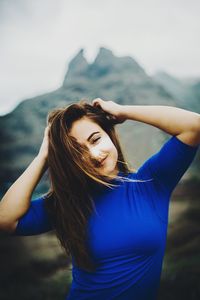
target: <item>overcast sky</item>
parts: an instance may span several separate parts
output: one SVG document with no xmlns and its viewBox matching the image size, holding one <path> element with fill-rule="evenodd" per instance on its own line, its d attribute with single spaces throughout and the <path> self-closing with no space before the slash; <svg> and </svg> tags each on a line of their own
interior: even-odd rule
<svg viewBox="0 0 200 300">
<path fill-rule="evenodd" d="M 18 103 L 24 99 L 50 91 L 59 87 L 67 70 L 68 63 L 81 48 L 85 48 L 85 56 L 89 62 L 93 61 L 100 46 L 109 48 L 117 56 L 131 55 L 150 75 L 159 70 L 164 70 L 172 75 L 180 77 L 200 77 L 200 0 L 194 0 L 87 0 L 0 0 L 0 114 L 2 115 L 12 110 Z"/>
</svg>

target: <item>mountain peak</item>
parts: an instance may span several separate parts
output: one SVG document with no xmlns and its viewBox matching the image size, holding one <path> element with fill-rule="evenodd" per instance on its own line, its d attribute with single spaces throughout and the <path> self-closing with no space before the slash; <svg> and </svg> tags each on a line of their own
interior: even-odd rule
<svg viewBox="0 0 200 300">
<path fill-rule="evenodd" d="M 100 59 L 105 59 L 116 58 L 111 50 L 108 49 L 104 47 L 100 47 L 98 53 L 94 62 L 94 63 L 98 61 Z"/>
<path fill-rule="evenodd" d="M 82 47 L 70 62 L 68 66 L 68 70 L 66 75 L 64 79 L 63 85 L 65 85 L 68 80 L 68 78 L 73 78 L 74 76 L 78 76 L 84 74 L 88 67 L 88 63 L 85 57 L 84 56 L 84 50 Z"/>
<path fill-rule="evenodd" d="M 80 77 L 88 78 L 92 79 L 99 78 L 106 76 L 112 76 L 117 74 L 120 76 L 125 76 L 127 78 L 143 78 L 147 76 L 144 70 L 132 57 L 128 56 L 119 57 L 114 55 L 112 51 L 104 47 L 100 47 L 97 55 L 93 63 L 89 64 L 84 56 L 84 49 L 80 49 L 79 51 L 71 61 L 69 64 L 68 71 L 65 77 L 63 85 L 67 86 L 71 81 L 80 79 Z"/>
<path fill-rule="evenodd" d="M 139 74 L 139 73 L 143 75 L 145 73 L 143 69 L 132 57 L 128 56 L 119 57 L 114 55 L 112 51 L 106 48 L 102 47 L 101 46 L 94 62 L 89 68 L 93 70 L 96 69 L 98 75 L 99 74 L 105 75 L 106 74 L 120 72 L 120 73 L 124 72 L 128 72 L 135 73 Z"/>
</svg>

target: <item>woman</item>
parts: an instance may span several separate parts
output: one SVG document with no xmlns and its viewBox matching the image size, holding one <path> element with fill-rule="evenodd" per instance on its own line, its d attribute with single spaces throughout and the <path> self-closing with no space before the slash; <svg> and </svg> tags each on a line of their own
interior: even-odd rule
<svg viewBox="0 0 200 300">
<path fill-rule="evenodd" d="M 167 233 L 169 200 L 173 190 L 194 159 L 200 142 L 200 115 L 196 113 L 179 108 L 166 106 L 120 105 L 112 101 L 105 101 L 98 98 L 93 100 L 91 105 L 83 101 L 51 112 L 48 117 L 48 126 L 45 130 L 44 138 L 38 154 L 31 164 L 10 188 L 4 196 L 0 204 L 0 228 L 14 235 L 31 235 L 38 234 L 55 229 L 58 239 L 68 255 L 72 257 L 72 271 L 73 279 L 68 299 L 92 299 L 155 300 L 158 291 Z M 124 158 L 115 130 L 115 125 L 129 119 L 145 123 L 158 128 L 173 136 L 162 146 L 159 151 L 146 160 L 136 173 L 129 168 Z M 32 194 L 42 175 L 48 166 L 49 170 L 51 187 L 48 193 L 34 201 L 30 201 Z"/>
</svg>

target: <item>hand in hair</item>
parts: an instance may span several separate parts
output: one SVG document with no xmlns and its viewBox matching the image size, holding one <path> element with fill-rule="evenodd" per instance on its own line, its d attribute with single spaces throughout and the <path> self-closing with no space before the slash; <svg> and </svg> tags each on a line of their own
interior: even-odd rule
<svg viewBox="0 0 200 300">
<path fill-rule="evenodd" d="M 121 105 L 116 103 L 112 101 L 107 101 L 103 100 L 100 98 L 94 98 L 96 99 L 92 100 L 92 104 L 93 106 L 101 108 L 101 109 L 110 114 L 116 119 L 117 123 L 123 123 L 126 119 L 122 114 L 122 107 Z"/>
<path fill-rule="evenodd" d="M 49 137 L 49 125 L 45 128 L 43 140 L 41 145 L 40 148 L 38 155 L 44 157 L 47 161 L 48 153 Z"/>
</svg>

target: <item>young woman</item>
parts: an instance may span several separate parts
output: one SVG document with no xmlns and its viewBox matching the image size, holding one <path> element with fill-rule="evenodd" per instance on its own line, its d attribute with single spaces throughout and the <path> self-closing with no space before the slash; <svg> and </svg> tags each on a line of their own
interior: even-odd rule
<svg viewBox="0 0 200 300">
<path fill-rule="evenodd" d="M 97 98 L 90 104 L 84 101 L 80 101 L 64 108 L 57 109 L 49 113 L 43 141 L 37 156 L 23 173 L 9 189 L 0 203 L 0 228 L 14 235 L 31 235 L 43 233 L 54 229 L 61 244 L 67 253 L 72 259 L 72 270 L 73 280 L 67 300 L 93 299 L 98 300 L 122 299 L 127 300 L 155 300 L 159 285 L 167 235 L 168 213 L 170 198 L 173 190 L 194 159 L 200 142 L 200 114 L 171 106 L 135 105 L 119 105 L 112 101 L 107 101 Z M 115 125 L 123 122 L 127 119 L 146 123 L 158 128 L 173 136 L 157 152 L 144 162 L 137 172 L 129 168 L 124 158 L 115 130 Z M 50 189 L 47 194 L 30 202 L 33 191 L 47 168 L 50 176 Z"/>
</svg>

